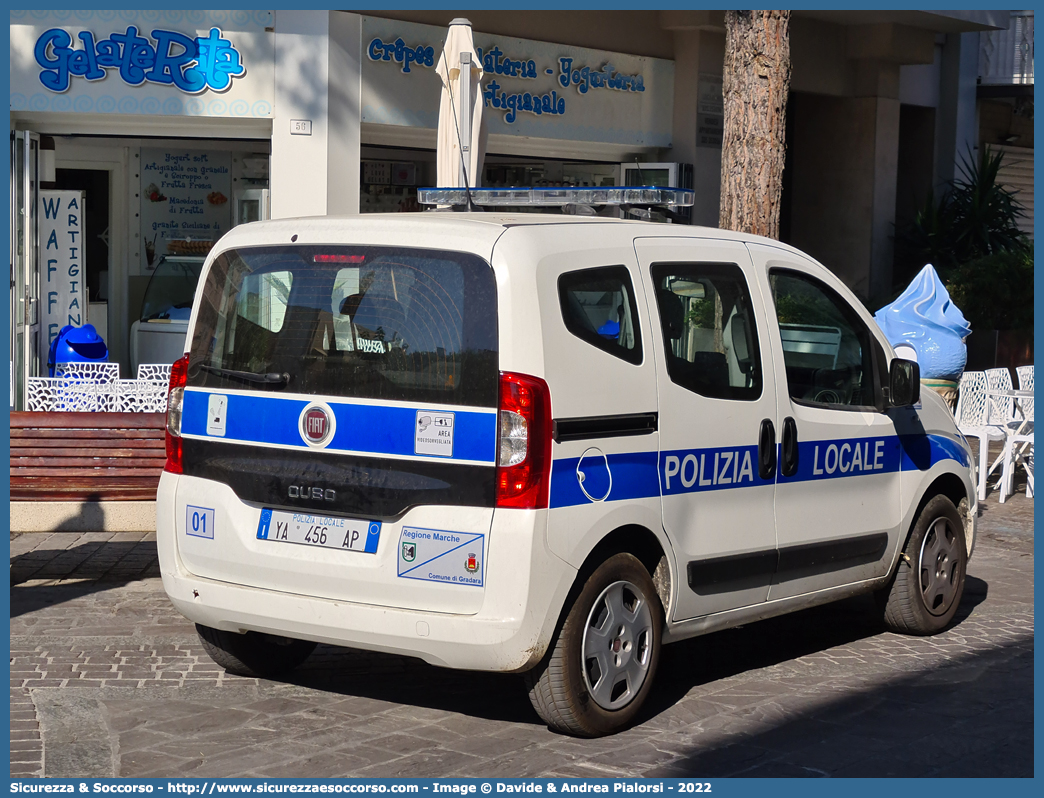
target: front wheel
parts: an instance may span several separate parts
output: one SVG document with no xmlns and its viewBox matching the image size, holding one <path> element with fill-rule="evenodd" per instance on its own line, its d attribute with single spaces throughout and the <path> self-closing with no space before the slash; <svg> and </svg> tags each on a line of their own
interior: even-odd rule
<svg viewBox="0 0 1044 798">
<path fill-rule="evenodd" d="M 597 737 L 620 731 L 632 722 L 650 690 L 659 660 L 663 625 L 663 610 L 648 571 L 633 555 L 622 553 L 609 558 L 592 573 L 569 610 L 551 650 L 539 666 L 525 675 L 530 699 L 539 716 L 554 730 L 583 737 Z"/>
<path fill-rule="evenodd" d="M 930 499 L 917 518 L 892 583 L 884 596 L 884 622 L 891 631 L 916 635 L 930 635 L 941 631 L 952 621 L 961 600 L 965 583 L 967 555 L 963 520 L 951 501 L 942 495 Z"/>
</svg>

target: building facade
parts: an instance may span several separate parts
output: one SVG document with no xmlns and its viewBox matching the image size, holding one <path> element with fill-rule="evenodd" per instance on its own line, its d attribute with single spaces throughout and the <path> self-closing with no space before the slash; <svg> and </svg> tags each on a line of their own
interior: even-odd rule
<svg viewBox="0 0 1044 798">
<path fill-rule="evenodd" d="M 56 322 L 43 318 L 58 270 L 40 230 L 54 209 L 39 198 L 50 191 L 82 192 L 83 211 L 76 269 L 81 297 L 68 323 L 90 322 L 103 331 L 112 358 L 128 373 L 145 291 L 159 263 L 200 256 L 231 226 L 258 218 L 418 210 L 415 188 L 435 184 L 435 145 L 440 85 L 435 69 L 451 18 L 469 17 L 485 74 L 482 85 L 489 144 L 480 180 L 485 185 L 614 185 L 625 179 L 624 164 L 645 163 L 644 182 L 691 179 L 696 196 L 691 223 L 717 225 L 722 127 L 723 12 L 706 11 L 373 11 L 11 11 L 12 261 L 14 274 L 11 298 L 13 402 L 25 376 L 43 373 Z M 795 12 L 791 28 L 793 71 L 781 237 L 817 257 L 866 298 L 885 296 L 893 285 L 893 231 L 933 187 L 953 178 L 962 154 L 979 146 L 980 33 L 1008 29 L 1010 12 Z"/>
</svg>

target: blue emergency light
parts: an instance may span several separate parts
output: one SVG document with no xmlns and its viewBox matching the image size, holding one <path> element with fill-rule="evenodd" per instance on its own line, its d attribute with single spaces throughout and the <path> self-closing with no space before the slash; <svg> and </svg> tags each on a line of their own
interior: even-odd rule
<svg viewBox="0 0 1044 798">
<path fill-rule="evenodd" d="M 694 190 L 688 189 L 647 186 L 611 187 L 527 187 L 483 188 L 431 187 L 418 189 L 418 202 L 423 205 L 452 206 L 467 206 L 470 201 L 473 206 L 490 207 L 532 206 L 545 207 L 556 207 L 568 205 L 654 206 L 687 207 L 694 205 Z"/>
</svg>

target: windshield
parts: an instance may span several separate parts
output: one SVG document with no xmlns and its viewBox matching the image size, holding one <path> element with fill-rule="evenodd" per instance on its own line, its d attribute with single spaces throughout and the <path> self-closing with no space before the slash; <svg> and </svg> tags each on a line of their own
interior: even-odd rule
<svg viewBox="0 0 1044 798">
<path fill-rule="evenodd" d="M 140 319 L 144 321 L 157 320 L 176 320 L 189 321 L 193 299 L 203 264 L 205 258 L 176 258 L 164 257 L 160 261 L 148 284 L 144 297 Z"/>
<path fill-rule="evenodd" d="M 225 252 L 215 260 L 207 278 L 191 348 L 189 385 L 225 389 L 275 390 L 328 396 L 493 406 L 497 403 L 497 335 L 495 280 L 489 264 L 472 254 L 400 248 L 297 246 L 247 248 Z M 288 379 L 270 379 L 246 386 L 241 375 L 287 375 Z"/>
</svg>

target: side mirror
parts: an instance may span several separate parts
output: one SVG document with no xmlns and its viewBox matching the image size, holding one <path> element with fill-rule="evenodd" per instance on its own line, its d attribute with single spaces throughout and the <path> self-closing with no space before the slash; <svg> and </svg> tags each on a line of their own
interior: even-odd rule
<svg viewBox="0 0 1044 798">
<path fill-rule="evenodd" d="M 919 366 L 916 362 L 896 357 L 891 361 L 889 369 L 890 402 L 893 407 L 902 407 L 916 405 L 920 400 L 920 390 L 921 386 Z"/>
</svg>

